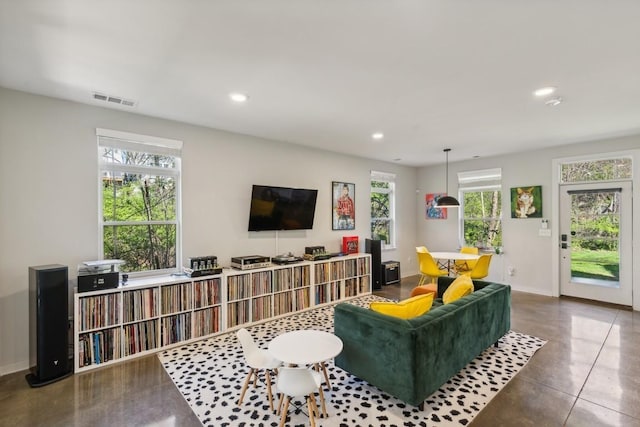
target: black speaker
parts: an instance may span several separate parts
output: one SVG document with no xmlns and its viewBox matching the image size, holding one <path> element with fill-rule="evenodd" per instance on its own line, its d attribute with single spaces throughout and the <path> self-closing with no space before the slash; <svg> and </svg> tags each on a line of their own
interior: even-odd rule
<svg viewBox="0 0 640 427">
<path fill-rule="evenodd" d="M 69 376 L 72 372 L 69 361 L 68 308 L 68 267 L 61 265 L 29 266 L 29 360 L 31 372 L 25 377 L 31 387 L 43 386 Z"/>
<path fill-rule="evenodd" d="M 373 283 L 373 289 L 376 290 L 382 289 L 382 274 L 381 251 L 381 240 L 365 239 L 365 252 L 371 254 L 371 267 Z"/>
</svg>

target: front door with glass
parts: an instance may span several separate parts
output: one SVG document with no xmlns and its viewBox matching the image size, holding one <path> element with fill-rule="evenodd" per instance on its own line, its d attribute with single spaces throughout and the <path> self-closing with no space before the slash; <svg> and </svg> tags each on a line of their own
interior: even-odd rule
<svg viewBox="0 0 640 427">
<path fill-rule="evenodd" d="M 632 247 L 631 236 L 632 210 L 631 183 L 627 181 L 616 182 L 560 185 L 560 290 L 562 295 L 577 297 L 624 305 L 632 305 Z"/>
</svg>

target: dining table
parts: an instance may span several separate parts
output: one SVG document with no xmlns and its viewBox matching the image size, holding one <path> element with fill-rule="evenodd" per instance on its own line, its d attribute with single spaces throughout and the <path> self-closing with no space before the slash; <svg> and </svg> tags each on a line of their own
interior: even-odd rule
<svg viewBox="0 0 640 427">
<path fill-rule="evenodd" d="M 451 273 L 456 261 L 469 261 L 478 260 L 480 257 L 480 255 L 474 254 L 463 253 L 455 251 L 444 251 L 440 252 L 430 252 L 433 258 L 437 261 L 440 268 L 446 268 L 449 276 Z"/>
</svg>

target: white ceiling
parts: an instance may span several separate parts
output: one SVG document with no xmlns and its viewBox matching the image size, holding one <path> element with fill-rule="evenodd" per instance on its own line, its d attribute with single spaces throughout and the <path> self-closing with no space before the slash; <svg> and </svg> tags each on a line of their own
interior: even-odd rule
<svg viewBox="0 0 640 427">
<path fill-rule="evenodd" d="M 361 156 L 410 165 L 444 163 L 443 147 L 451 147 L 450 161 L 631 134 L 640 133 L 640 0 L 207 0 L 0 0 L 0 86 L 29 92 Z M 565 102 L 552 108 L 532 96 L 534 88 L 554 85 Z M 135 107 L 109 105 L 92 99 L 94 91 L 138 101 Z M 234 105 L 227 96 L 232 91 L 246 92 L 251 98 L 245 105 Z M 372 142 L 373 131 L 385 132 L 383 142 Z"/>
</svg>

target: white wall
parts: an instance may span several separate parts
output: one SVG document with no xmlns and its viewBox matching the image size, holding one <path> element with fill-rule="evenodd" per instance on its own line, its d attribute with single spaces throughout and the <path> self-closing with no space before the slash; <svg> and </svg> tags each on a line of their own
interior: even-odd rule
<svg viewBox="0 0 640 427">
<path fill-rule="evenodd" d="M 483 158 L 449 164 L 449 192 L 457 196 L 457 172 L 502 167 L 503 215 L 503 236 L 504 254 L 492 262 L 491 278 L 511 284 L 513 289 L 538 294 L 557 296 L 559 287 L 557 273 L 552 271 L 558 255 L 558 219 L 552 217 L 552 209 L 556 202 L 552 197 L 553 159 L 621 151 L 635 151 L 634 164 L 640 163 L 640 158 L 637 154 L 640 147 L 640 136 L 635 136 L 561 146 L 557 148 L 531 151 L 497 157 Z M 456 249 L 459 244 L 457 239 L 459 214 L 457 209 L 448 209 L 448 220 L 425 220 L 424 209 L 424 193 L 445 192 L 445 171 L 443 167 L 421 168 L 418 173 L 418 185 L 420 189 L 417 200 L 420 211 L 418 223 L 418 241 L 434 251 Z M 510 218 L 510 189 L 515 187 L 541 185 L 543 194 L 543 217 L 549 219 L 552 237 L 539 237 L 541 218 L 515 219 Z M 634 309 L 640 309 L 640 280 L 634 280 Z M 637 206 L 640 199 L 640 179 L 637 174 L 634 180 L 634 194 Z M 635 214 L 633 221 L 634 230 L 640 230 L 640 215 Z M 634 266 L 640 266 L 640 251 L 634 251 Z M 640 277 L 640 268 L 634 267 L 634 277 Z M 514 268 L 513 276 L 508 275 L 507 270 L 510 266 Z"/>
<path fill-rule="evenodd" d="M 338 251 L 342 235 L 359 235 L 361 245 L 369 233 L 369 174 L 371 169 L 397 173 L 397 250 L 383 253 L 383 260 L 401 260 L 402 277 L 418 273 L 414 246 L 425 243 L 431 250 L 457 249 L 457 211 L 450 208 L 448 220 L 425 220 L 424 193 L 445 191 L 444 167 L 413 168 L 341 155 L 263 139 L 17 92 L 0 88 L 0 375 L 27 368 L 28 364 L 28 266 L 57 263 L 69 266 L 71 286 L 75 285 L 77 263 L 98 258 L 97 154 L 95 128 L 104 128 L 175 139 L 184 141 L 183 160 L 183 257 L 213 253 L 224 266 L 232 256 L 258 253 L 270 256 L 289 251 L 299 254 L 309 245 L 325 245 L 329 251 Z M 449 164 L 450 193 L 454 193 L 457 171 L 500 167 L 503 171 L 503 212 L 509 212 L 509 188 L 542 184 L 544 216 L 550 219 L 554 237 L 538 237 L 539 219 L 512 219 L 505 216 L 503 227 L 505 255 L 493 262 L 492 278 L 503 279 L 517 290 L 552 295 L 557 280 L 552 273 L 553 249 L 557 241 L 557 221 L 551 217 L 551 162 L 558 158 L 640 148 L 640 136 L 570 145 L 558 148 Z M 280 232 L 277 241 L 274 232 L 250 233 L 246 231 L 251 187 L 253 183 L 317 188 L 319 192 L 314 229 L 300 232 Z M 357 229 L 352 234 L 331 230 L 331 184 L 332 180 L 356 183 Z M 640 251 L 636 246 L 634 253 L 635 277 L 640 277 Z M 634 190 L 636 208 L 640 206 L 640 186 L 636 177 Z M 640 215 L 634 215 L 634 228 L 640 231 Z M 515 276 L 508 276 L 504 271 L 509 265 L 515 268 Z M 640 296 L 640 280 L 636 280 L 633 293 Z"/>
<path fill-rule="evenodd" d="M 403 276 L 416 273 L 414 248 L 416 241 L 415 190 L 417 169 L 394 164 L 374 161 L 258 138 L 43 97 L 0 88 L 0 375 L 28 367 L 28 266 L 56 263 L 68 265 L 71 287 L 75 285 L 77 264 L 98 258 L 97 146 L 95 128 L 104 128 L 175 139 L 183 140 L 183 257 L 214 254 L 222 265 L 228 265 L 232 256 L 258 254 L 271 256 L 289 251 L 302 255 L 305 246 L 323 245 L 330 251 L 339 251 L 342 235 L 358 235 L 363 246 L 363 239 L 370 236 L 369 178 L 371 169 L 397 174 L 397 215 L 398 250 L 385 252 L 382 260 L 401 260 Z M 268 184 L 319 189 L 314 230 L 294 232 L 269 232 L 247 233 L 251 184 Z M 331 184 L 332 180 L 356 183 L 356 230 L 352 232 L 331 231 Z"/>
</svg>

